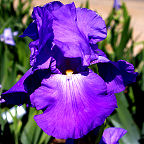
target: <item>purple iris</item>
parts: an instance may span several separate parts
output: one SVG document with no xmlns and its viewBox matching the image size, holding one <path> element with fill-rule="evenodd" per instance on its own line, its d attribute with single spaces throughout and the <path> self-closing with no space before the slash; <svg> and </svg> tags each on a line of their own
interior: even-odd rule
<svg viewBox="0 0 144 144">
<path fill-rule="evenodd" d="M 38 126 L 42 128 L 44 132 L 57 138 L 64 138 L 62 139 L 72 138 L 76 139 L 85 135 L 96 127 L 102 124 L 104 121 L 112 112 L 117 106 L 115 95 L 112 93 L 108 93 L 106 84 L 102 78 L 98 75 L 93 72 L 86 67 L 81 66 L 77 66 L 78 60 L 76 61 L 72 59 L 66 58 L 64 62 L 65 67 L 56 68 L 55 61 L 52 61 L 49 69 L 43 70 L 38 70 L 33 73 L 31 69 L 21 78 L 19 82 L 8 91 L 2 94 L 4 98 L 8 104 L 21 104 L 28 101 L 30 98 L 30 102 L 33 107 L 36 107 L 37 110 L 44 110 L 43 114 L 37 115 L 34 118 Z M 69 69 L 69 66 L 73 67 L 73 69 Z M 75 64 L 78 68 L 80 69 L 76 69 Z M 68 67 L 66 66 L 69 62 Z"/>
<path fill-rule="evenodd" d="M 116 10 L 119 10 L 121 6 L 120 1 L 121 0 L 114 0 L 113 8 Z"/>
<path fill-rule="evenodd" d="M 119 144 L 119 141 L 127 132 L 128 131 L 122 128 L 115 127 L 111 127 L 106 129 L 105 129 L 103 133 L 100 141 L 99 144 Z M 66 142 L 66 144 L 73 144 L 75 143 L 73 139 L 67 139 Z M 94 129 L 93 134 L 95 135 L 91 135 L 91 138 L 96 137 L 96 136 L 98 133 L 98 129 Z M 81 138 L 80 140 L 82 140 Z"/>
<path fill-rule="evenodd" d="M 41 69 L 48 68 L 49 66 L 49 58 L 54 50 L 57 49 L 58 53 L 62 55 L 58 56 L 59 60 L 56 61 L 61 61 L 61 56 L 73 58 L 77 58 L 78 57 L 82 58 L 82 61 L 83 65 L 89 66 L 91 59 L 92 61 L 91 56 L 92 50 L 90 44 L 95 44 L 100 41 L 106 38 L 107 34 L 106 27 L 104 20 L 95 12 L 87 9 L 85 8 L 76 8 L 74 4 L 75 3 L 64 5 L 59 2 L 51 2 L 53 3 L 49 3 L 42 7 L 35 7 L 32 14 L 33 21 L 25 31 L 21 37 L 28 36 L 34 40 L 29 44 L 31 52 L 30 61 L 31 66 L 36 67 Z M 96 60 L 96 56 L 92 58 Z"/>
<path fill-rule="evenodd" d="M 91 47 L 98 57 L 97 60 L 92 61 L 91 64 L 93 64 L 97 63 L 99 74 L 103 79 L 106 83 L 108 92 L 109 91 L 113 91 L 114 93 L 118 93 L 124 90 L 127 85 L 132 83 L 136 81 L 136 78 L 138 74 L 137 72 L 134 72 L 134 66 L 131 64 L 123 60 L 118 60 L 120 61 L 114 62 L 110 61 L 104 53 L 99 49 L 98 49 L 97 45 L 92 45 Z"/>
<path fill-rule="evenodd" d="M 43 114 L 37 115 L 34 118 L 38 126 L 42 128 L 44 132 L 57 138 L 65 139 L 70 138 L 76 139 L 81 137 L 102 124 L 105 120 L 113 111 L 117 106 L 116 98 L 114 93 L 124 90 L 125 86 L 130 83 L 135 81 L 137 75 L 134 71 L 133 66 L 125 61 L 111 62 L 102 51 L 98 49 L 96 43 L 106 38 L 107 33 L 105 23 L 101 17 L 96 12 L 83 8 L 76 8 L 74 3 L 64 5 L 59 2 L 51 2 L 42 7 L 35 7 L 32 14 L 33 21 L 23 33 L 22 37 L 28 36 L 34 40 L 29 45 L 31 51 L 30 62 L 32 68 L 28 70 L 22 78 L 8 91 L 2 94 L 2 98 L 4 98 L 8 104 L 20 105 L 26 103 L 31 106 L 36 107 L 37 110 L 43 110 Z M 91 64 L 97 64 L 99 69 L 99 76 L 87 67 Z"/>
<path fill-rule="evenodd" d="M 0 41 L 4 42 L 3 41 L 5 42 L 3 43 L 14 46 L 15 44 L 14 38 L 12 38 L 18 34 L 18 32 L 12 32 L 11 28 L 5 28 L 3 34 L 0 35 Z"/>
<path fill-rule="evenodd" d="M 124 136 L 127 132 L 125 129 L 112 127 L 110 128 L 105 129 L 103 134 L 102 137 L 102 138 L 99 144 L 120 144 L 117 142 L 121 139 L 120 138 Z"/>
</svg>

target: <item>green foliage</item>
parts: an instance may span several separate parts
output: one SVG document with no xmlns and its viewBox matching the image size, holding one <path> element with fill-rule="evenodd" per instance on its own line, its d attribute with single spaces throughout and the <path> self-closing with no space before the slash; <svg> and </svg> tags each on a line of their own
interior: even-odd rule
<svg viewBox="0 0 144 144">
<path fill-rule="evenodd" d="M 29 54 L 30 54 L 29 50 L 28 45 L 30 41 L 28 38 L 23 39 L 18 37 L 13 37 L 15 38 L 16 46 L 14 46 L 6 45 L 5 43 L 1 42 L 0 43 L 0 84 L 2 85 L 2 89 L 6 90 L 12 87 L 16 82 L 16 77 L 19 75 L 23 75 L 30 66 L 29 65 Z M 4 30 L 4 29 L 10 27 L 14 33 L 14 31 L 18 31 L 18 35 L 20 35 L 28 25 L 31 21 L 31 19 L 29 15 L 29 11 L 31 4 L 31 0 L 23 2 L 20 0 L 19 1 L 15 8 L 14 9 L 14 4 L 13 0 L 1 0 L 0 3 L 0 33 L 1 35 Z M 25 17 L 25 22 L 23 22 L 23 20 Z"/>
<path fill-rule="evenodd" d="M 123 92 L 118 94 L 117 95 L 118 108 L 116 109 L 116 113 L 109 117 L 109 118 L 114 126 L 116 127 L 120 127 L 128 130 L 127 134 L 121 139 L 121 142 L 125 144 L 139 144 L 138 141 L 140 138 L 140 132 L 136 124 L 133 119 L 131 114 L 128 109 L 128 103 L 125 96 Z"/>
<path fill-rule="evenodd" d="M 47 144 L 50 139 L 50 136 L 46 135 L 37 125 L 33 118 L 35 114 L 36 115 L 40 113 L 41 112 L 37 112 L 35 109 L 31 108 L 29 110 L 28 120 L 21 134 L 21 138 L 20 139 L 22 144 Z"/>
</svg>

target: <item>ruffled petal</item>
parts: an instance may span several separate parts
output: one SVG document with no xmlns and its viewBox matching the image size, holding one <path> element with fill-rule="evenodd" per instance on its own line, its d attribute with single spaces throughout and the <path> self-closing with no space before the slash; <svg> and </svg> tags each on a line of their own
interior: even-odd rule
<svg viewBox="0 0 144 144">
<path fill-rule="evenodd" d="M 29 43 L 29 47 L 31 52 L 30 57 L 30 65 L 33 66 L 34 66 L 34 65 L 36 61 L 36 57 L 39 53 L 38 49 L 39 41 L 40 40 L 35 40 L 37 41 L 33 41 Z"/>
<path fill-rule="evenodd" d="M 39 42 L 38 48 L 39 52 L 40 52 L 43 47 L 44 47 L 48 40 L 51 40 L 52 42 L 53 37 L 52 22 L 52 17 L 51 13 L 47 10 L 46 11 L 45 7 L 35 7 L 33 11 L 34 14 L 33 14 L 36 18 L 37 27 L 39 35 L 39 40 L 38 38 Z"/>
<path fill-rule="evenodd" d="M 24 34 L 19 37 L 24 37 L 28 36 L 29 37 L 33 40 L 37 40 L 39 37 L 37 26 L 38 25 L 34 22 L 32 22 L 25 30 L 23 33 Z"/>
<path fill-rule="evenodd" d="M 48 3 L 44 6 L 48 11 L 52 12 L 58 9 L 62 6 L 64 5 L 59 1 L 54 1 L 49 3 Z"/>
<path fill-rule="evenodd" d="M 113 128 L 108 128 L 104 130 L 104 132 L 102 136 L 102 138 L 100 142 L 100 144 L 118 144 L 118 142 L 120 139 L 120 138 L 124 136 L 127 132 L 125 129 L 112 127 Z"/>
<path fill-rule="evenodd" d="M 131 64 L 123 60 L 120 60 L 116 62 L 113 62 L 104 57 L 101 56 L 98 60 L 99 61 L 98 66 L 99 71 L 99 75 L 103 78 L 107 85 L 108 89 L 108 91 L 113 91 L 114 93 L 118 93 L 124 90 L 127 85 L 132 83 L 136 81 L 136 78 L 138 74 L 137 72 L 134 72 L 134 66 Z"/>
<path fill-rule="evenodd" d="M 36 21 L 38 30 L 40 29 L 42 25 L 42 21 L 44 20 L 41 20 L 45 17 L 45 13 L 49 12 L 49 14 L 53 11 L 57 10 L 58 9 L 62 6 L 64 5 L 62 3 L 58 1 L 55 1 L 53 2 L 48 3 L 42 7 L 40 7 L 38 6 L 33 9 L 32 16 L 33 20 L 35 20 Z"/>
<path fill-rule="evenodd" d="M 96 44 L 95 45 L 92 44 L 90 45 L 91 46 L 91 50 L 92 52 L 91 52 L 91 60 L 90 60 L 90 63 L 92 65 L 93 64 L 99 63 L 100 61 L 102 62 L 103 60 L 102 59 L 105 59 L 104 62 L 107 58 L 106 54 L 102 50 L 98 49 L 98 45 Z M 101 58 L 102 58 L 102 59 Z M 109 60 L 108 61 L 109 61 Z"/>
<path fill-rule="evenodd" d="M 48 83 L 48 87 L 44 85 L 42 85 L 31 94 L 30 97 L 31 104 L 36 107 L 37 110 L 39 110 L 47 108 L 49 105 L 51 108 L 51 104 L 52 105 L 57 101 L 59 93 L 58 95 L 58 92 L 54 89 L 56 86 L 56 85 L 55 81 L 51 81 L 51 83 Z"/>
<path fill-rule="evenodd" d="M 97 44 L 91 44 L 91 48 L 94 53 L 99 56 L 107 57 L 105 53 L 100 49 L 99 49 Z"/>
<path fill-rule="evenodd" d="M 117 106 L 116 97 L 112 94 L 107 94 L 107 88 L 104 81 L 96 73 L 90 72 L 91 73 L 75 74 L 69 76 L 58 74 L 51 75 L 49 78 L 43 80 L 40 88 L 39 88 L 30 96 L 32 104 L 38 109 L 46 109 L 43 114 L 37 115 L 34 118 L 39 127 L 43 129 L 44 132 L 57 138 L 64 138 L 62 139 L 72 138 L 76 139 L 81 137 L 96 127 L 101 125 L 104 121 L 112 112 Z"/>
<path fill-rule="evenodd" d="M 96 12 L 85 8 L 78 8 L 76 9 L 77 17 L 77 23 L 79 28 L 81 32 L 83 32 L 91 44 L 95 44 L 100 41 L 104 40 L 107 36 L 107 32 L 105 22 Z"/>
<path fill-rule="evenodd" d="M 29 69 L 19 81 L 10 89 L 1 95 L 2 97 L 6 102 L 6 103 L 11 104 L 18 105 L 22 104 L 27 101 L 28 97 L 27 95 L 27 91 L 25 89 L 24 82 L 28 76 L 29 77 L 32 73 L 32 69 L 33 68 Z"/>
<path fill-rule="evenodd" d="M 34 21 L 30 24 L 21 37 L 23 37 L 28 36 L 34 40 L 29 45 L 31 51 L 30 62 L 31 66 L 35 67 L 39 67 L 39 69 L 44 69 L 49 67 L 49 62 L 50 52 L 52 48 L 53 35 L 53 31 L 52 27 L 53 19 L 52 11 L 54 11 L 61 7 L 63 4 L 60 2 L 51 2 L 42 7 L 35 7 L 33 10 L 32 17 Z"/>
<path fill-rule="evenodd" d="M 37 46 L 39 42 L 38 40 L 31 42 L 29 45 L 31 51 L 30 60 L 30 65 L 33 66 L 34 69 L 48 69 L 50 64 L 51 58 L 51 51 L 50 47 L 52 47 L 52 46 L 51 42 L 48 41 L 45 45 L 41 50 L 42 51 L 39 51 Z"/>
<path fill-rule="evenodd" d="M 19 105 L 25 103 L 30 104 L 31 106 L 29 95 L 30 95 L 38 88 L 41 86 L 41 82 L 43 79 L 44 78 L 48 78 L 50 74 L 50 70 L 49 69 L 43 70 L 39 70 L 33 71 L 33 68 L 32 68 L 30 69 L 29 69 L 19 81 L 10 89 L 4 93 L 2 93 L 2 97 L 6 102 L 6 103 L 10 104 Z"/>
<path fill-rule="evenodd" d="M 63 53 L 64 57 L 71 57 L 69 58 L 81 57 L 83 60 L 83 65 L 89 65 L 90 61 L 90 57 L 91 53 L 90 46 L 87 39 L 86 39 L 85 35 L 81 33 L 77 26 L 77 21 L 76 8 L 73 2 L 72 4 L 68 4 L 63 6 L 57 10 L 53 12 L 54 17 L 53 24 L 54 39 L 54 43 L 58 46 L 61 52 Z"/>
<path fill-rule="evenodd" d="M 58 9 L 63 5 L 62 3 L 57 1 L 56 3 L 56 1 L 54 2 L 49 3 L 42 7 L 35 7 L 32 14 L 32 18 L 34 19 L 37 24 L 37 28 L 39 33 L 39 50 L 44 46 L 47 41 L 48 40 L 52 40 L 53 38 L 53 31 L 52 27 L 53 17 L 52 12 Z"/>
</svg>

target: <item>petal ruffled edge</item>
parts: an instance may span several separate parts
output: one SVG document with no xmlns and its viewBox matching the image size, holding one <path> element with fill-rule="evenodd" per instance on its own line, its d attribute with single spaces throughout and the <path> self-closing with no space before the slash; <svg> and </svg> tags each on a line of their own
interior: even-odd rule
<svg viewBox="0 0 144 144">
<path fill-rule="evenodd" d="M 30 24 L 29 25 L 25 30 L 22 35 L 19 36 L 22 37 L 22 38 L 27 36 L 31 38 L 33 40 L 37 40 L 39 37 L 37 26 L 38 25 L 34 22 L 33 22 Z"/>
<path fill-rule="evenodd" d="M 127 132 L 128 131 L 122 128 L 112 127 L 105 129 L 103 133 L 102 138 L 100 142 L 100 144 L 117 144 L 121 137 L 123 137 Z"/>
<path fill-rule="evenodd" d="M 43 129 L 44 132 L 57 138 L 64 138 L 62 139 L 72 138 L 76 139 L 81 137 L 89 132 L 98 126 L 100 126 L 104 121 L 112 112 L 117 106 L 116 98 L 114 94 L 107 94 L 107 88 L 104 81 L 95 73 L 91 72 L 88 76 L 79 74 L 72 75 L 72 77 L 68 77 L 65 75 L 57 74 L 51 76 L 47 79 L 43 80 L 40 89 L 39 88 L 35 91 L 35 95 L 32 95 L 31 99 L 34 103 L 33 104 L 39 109 L 46 109 L 43 114 L 37 115 L 34 118 L 39 127 Z M 39 94 L 39 90 L 41 90 L 44 89 L 45 95 Z"/>
<path fill-rule="evenodd" d="M 5 92 L 1 94 L 2 99 L 4 99 L 7 104 L 20 105 L 26 102 L 28 99 L 27 91 L 25 89 L 24 82 L 32 73 L 32 68 L 28 70 L 24 75 L 12 88 Z"/>
<path fill-rule="evenodd" d="M 53 24 L 54 39 L 54 43 L 60 50 L 62 54 L 63 52 L 64 57 L 74 58 L 79 57 L 81 57 L 83 61 L 83 65 L 87 67 L 90 63 L 91 50 L 90 47 L 88 40 L 87 40 L 85 35 L 81 32 L 77 25 L 77 21 L 76 8 L 74 3 L 70 3 L 72 4 L 67 4 L 63 6 L 57 10 L 53 12 L 54 17 Z M 66 12 L 67 10 L 67 14 Z"/>
<path fill-rule="evenodd" d="M 102 17 L 98 15 L 95 11 L 90 10 L 86 8 L 78 8 L 76 9 L 77 17 L 77 23 L 79 28 L 81 32 L 85 34 L 85 35 L 89 41 L 89 43 L 94 44 L 95 44 L 100 41 L 104 40 L 107 36 L 107 31 L 106 27 L 105 22 L 102 18 Z"/>
<path fill-rule="evenodd" d="M 132 83 L 136 81 L 136 78 L 138 74 L 137 72 L 134 72 L 134 66 L 131 64 L 123 60 L 120 60 L 116 62 L 113 62 L 104 57 L 100 56 L 98 60 L 99 63 L 97 63 L 99 71 L 99 75 L 103 78 L 107 85 L 108 89 L 108 91 L 113 91 L 114 93 L 118 93 L 124 90 L 127 85 Z"/>
</svg>

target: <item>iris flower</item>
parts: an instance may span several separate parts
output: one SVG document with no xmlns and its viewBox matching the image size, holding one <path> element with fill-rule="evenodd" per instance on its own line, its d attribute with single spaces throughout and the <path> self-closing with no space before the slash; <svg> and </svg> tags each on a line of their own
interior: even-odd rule
<svg viewBox="0 0 144 144">
<path fill-rule="evenodd" d="M 121 128 L 112 127 L 110 128 L 105 129 L 103 134 L 102 137 L 102 138 L 99 144 L 120 144 L 117 142 L 121 139 L 120 138 L 124 136 L 127 132 L 126 130 Z"/>
<path fill-rule="evenodd" d="M 119 10 L 121 6 L 120 1 L 121 0 L 114 0 L 113 8 L 116 10 Z"/>
<path fill-rule="evenodd" d="M 8 104 L 21 104 L 28 101 L 30 98 L 30 102 L 33 107 L 36 107 L 37 110 L 44 110 L 43 114 L 37 115 L 34 118 L 38 126 L 42 128 L 44 132 L 57 138 L 67 139 L 68 138 L 75 138 L 75 139 L 87 134 L 87 133 L 103 123 L 104 121 L 112 112 L 117 106 L 116 98 L 113 93 L 107 93 L 107 87 L 104 81 L 101 77 L 90 70 L 82 66 L 78 66 L 79 70 L 69 70 L 69 64 L 66 72 L 61 69 L 55 69 L 53 62 L 49 65 L 52 67 L 47 70 L 38 70 L 32 73 L 32 69 L 29 70 L 20 80 L 17 84 L 8 91 L 3 94 L 4 99 L 6 100 Z M 75 64 L 77 67 L 77 61 L 66 59 L 66 62 L 69 62 L 71 67 L 75 68 Z"/>
<path fill-rule="evenodd" d="M 99 144 L 119 144 L 119 141 L 127 132 L 125 129 L 116 127 L 109 127 L 111 128 L 106 128 L 103 133 L 100 141 Z M 67 139 L 66 142 L 66 144 L 74 144 L 75 142 L 75 140 L 71 139 Z M 94 129 L 93 134 L 92 136 L 91 134 L 91 138 L 96 137 L 96 136 L 98 133 L 98 129 Z M 80 142 L 78 143 L 83 143 L 83 140 L 85 140 L 85 138 L 79 139 Z M 90 137 L 89 138 L 90 140 Z"/>
<path fill-rule="evenodd" d="M 28 36 L 34 40 L 29 45 L 31 52 L 30 62 L 31 66 L 36 67 L 41 69 L 48 68 L 49 66 L 49 59 L 48 59 L 52 54 L 52 49 L 54 52 L 56 48 L 59 55 L 58 57 L 57 55 L 58 60 L 57 61 L 57 65 L 63 55 L 65 57 L 75 58 L 79 57 L 82 58 L 82 64 L 89 67 L 90 61 L 97 58 L 94 54 L 92 58 L 92 54 L 93 52 L 91 48 L 90 43 L 95 44 L 100 41 L 106 38 L 107 34 L 106 27 L 104 20 L 95 12 L 87 9 L 85 8 L 76 8 L 74 4 L 75 3 L 64 5 L 59 2 L 53 2 L 48 4 L 47 4 L 43 7 L 35 7 L 32 14 L 33 21 L 25 31 L 21 37 Z"/>
<path fill-rule="evenodd" d="M 0 35 L 0 41 L 4 42 L 6 44 L 14 46 L 15 44 L 14 38 L 12 38 L 18 34 L 18 32 L 12 32 L 11 28 L 5 28 L 3 34 Z"/>
<path fill-rule="evenodd" d="M 105 120 L 113 111 L 117 106 L 116 98 L 114 93 L 124 90 L 125 86 L 130 83 L 135 81 L 137 73 L 135 73 L 132 65 L 124 61 L 111 62 L 102 51 L 98 49 L 96 43 L 106 38 L 107 33 L 104 20 L 95 12 L 84 8 L 76 8 L 74 3 L 64 5 L 59 2 L 51 2 L 42 7 L 35 7 L 32 14 L 33 21 L 24 32 L 21 37 L 29 36 L 33 40 L 29 45 L 31 52 L 30 61 L 31 67 L 25 74 L 10 90 L 2 94 L 2 98 L 4 98 L 8 104 L 20 105 L 26 103 L 30 106 L 34 107 L 38 110 L 43 110 L 44 113 L 34 116 L 35 121 L 44 132 L 57 138 L 64 139 L 71 138 L 76 139 L 81 137 L 102 124 Z M 97 64 L 99 69 L 99 76 L 87 67 L 92 64 Z"/>
</svg>

